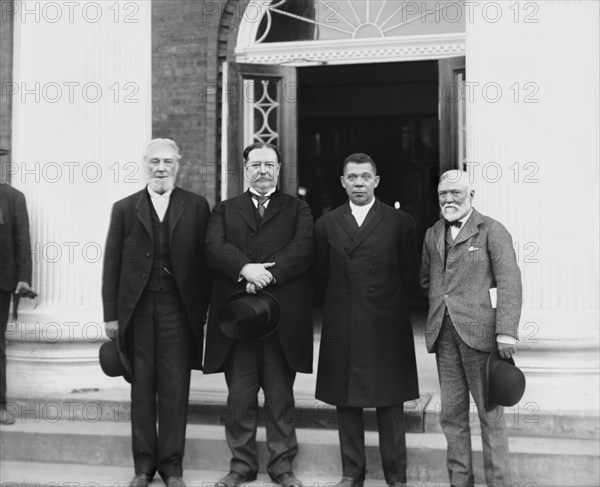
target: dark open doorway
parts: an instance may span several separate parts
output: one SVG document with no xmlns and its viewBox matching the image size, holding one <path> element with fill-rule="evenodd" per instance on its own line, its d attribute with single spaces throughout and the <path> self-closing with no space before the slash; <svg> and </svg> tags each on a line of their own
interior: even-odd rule
<svg viewBox="0 0 600 487">
<path fill-rule="evenodd" d="M 426 230 L 438 217 L 436 190 L 439 171 L 438 61 L 309 67 L 297 69 L 300 92 L 298 111 L 299 186 L 306 189 L 306 197 L 315 218 L 346 201 L 346 195 L 339 181 L 342 163 L 346 156 L 354 152 L 367 152 L 376 162 L 381 181 L 375 196 L 392 207 L 396 202 L 416 219 L 419 245 Z"/>
</svg>

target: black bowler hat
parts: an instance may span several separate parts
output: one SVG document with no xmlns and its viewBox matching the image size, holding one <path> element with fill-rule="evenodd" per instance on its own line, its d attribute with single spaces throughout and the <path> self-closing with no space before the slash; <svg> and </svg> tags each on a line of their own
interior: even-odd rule
<svg viewBox="0 0 600 487">
<path fill-rule="evenodd" d="M 255 294 L 249 294 L 244 291 L 240 291 L 232 294 L 226 301 L 221 309 L 219 318 L 221 331 L 229 338 L 247 341 L 256 341 L 262 339 L 275 332 L 281 320 L 281 310 L 279 302 L 272 294 L 262 291 Z"/>
<path fill-rule="evenodd" d="M 0 156 L 3 156 L 9 154 L 9 151 L 5 149 L 0 148 Z"/>
<path fill-rule="evenodd" d="M 524 394 L 526 383 L 525 377 L 523 373 L 515 364 L 512 358 L 502 358 L 496 349 L 488 356 L 487 365 L 485 387 L 485 395 L 486 409 L 491 411 L 496 405 L 510 407 L 518 403 Z"/>
<path fill-rule="evenodd" d="M 131 383 L 129 375 L 120 358 L 116 340 L 112 340 L 105 343 L 99 348 L 99 360 L 101 368 L 106 375 L 110 377 L 117 377 L 122 376 L 127 382 Z"/>
</svg>

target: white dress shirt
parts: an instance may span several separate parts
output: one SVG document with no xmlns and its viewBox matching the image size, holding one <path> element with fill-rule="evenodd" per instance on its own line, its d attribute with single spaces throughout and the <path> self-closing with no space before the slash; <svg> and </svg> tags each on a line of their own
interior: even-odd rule
<svg viewBox="0 0 600 487">
<path fill-rule="evenodd" d="M 249 191 L 253 194 L 260 197 L 265 196 L 269 197 L 263 204 L 263 206 L 266 210 L 270 201 L 270 197 L 276 190 L 278 188 L 274 188 L 269 191 L 263 195 L 262 195 L 257 191 L 252 188 L 249 188 Z M 258 200 L 254 198 L 251 198 L 255 208 L 258 208 Z"/>
<path fill-rule="evenodd" d="M 163 194 L 159 194 L 154 191 L 148 186 L 147 189 L 150 196 L 154 208 L 161 222 L 163 221 L 170 201 L 170 197 L 172 193 L 172 190 L 167 191 Z"/>
<path fill-rule="evenodd" d="M 369 211 L 375 202 L 375 197 L 367 205 L 361 206 L 356 205 L 350 201 L 350 208 L 353 215 L 359 227 L 362 225 Z"/>
</svg>

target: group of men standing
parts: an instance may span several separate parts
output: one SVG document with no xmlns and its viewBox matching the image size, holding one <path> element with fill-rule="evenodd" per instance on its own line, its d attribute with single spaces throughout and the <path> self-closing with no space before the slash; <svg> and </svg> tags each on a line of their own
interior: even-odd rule
<svg viewBox="0 0 600 487">
<path fill-rule="evenodd" d="M 419 397 L 413 333 L 409 313 L 408 291 L 419 278 L 416 225 L 409 213 L 389 207 L 373 196 L 379 181 L 375 162 L 366 153 L 351 154 L 343 163 L 341 184 L 348 194 L 348 202 L 314 222 L 307 203 L 276 189 L 282 162 L 278 148 L 265 143 L 251 144 L 243 152 L 243 172 L 249 191 L 217 204 L 211 213 L 205 198 L 174 186 L 180 158 L 178 146 L 170 139 L 153 139 L 143 157 L 149 181 L 147 188 L 114 204 L 107 242 L 102 291 L 107 334 L 115 341 L 132 390 L 132 442 L 135 472 L 131 487 L 146 487 L 158 471 L 168 487 L 184 487 L 182 466 L 191 368 L 203 369 L 205 373 L 224 373 L 228 388 L 225 433 L 232 456 L 229 473 L 214 486 L 233 487 L 255 479 L 259 468 L 256 438 L 256 414 L 259 389 L 264 391 L 268 457 L 266 469 L 273 481 L 285 487 L 302 487 L 292 465 L 298 449 L 293 416 L 295 374 L 312 372 L 313 339 L 311 270 L 316 264 L 316 286 L 324 296 L 324 313 L 317 377 L 316 398 L 336 406 L 343 470 L 338 487 L 362 487 L 366 473 L 363 408 L 376 408 L 383 468 L 387 485 L 406 484 L 407 456 L 402 403 Z M 501 408 L 486 413 L 483 389 L 486 356 L 497 347 L 506 357 L 515 352 L 521 295 L 520 278 L 510 236 L 502 225 L 471 208 L 474 193 L 464 173 L 454 170 L 441 175 L 438 200 L 444 217 L 427 232 L 423 249 L 421 283 L 429 293 L 430 309 L 426 330 L 428 351 L 436 353 L 442 393 L 442 426 L 448 440 L 448 466 L 451 485 L 473 486 L 468 410 L 470 390 L 477 405 L 482 426 L 487 484 L 510 485 L 507 436 Z M 267 293 L 278 301 L 281 313 L 277 330 L 260 340 L 239 340 L 226 335 L 220 326 L 220 311 L 240 290 L 251 296 Z M 497 308 L 493 308 L 487 290 L 497 288 Z M 208 309 L 204 361 L 202 356 L 203 330 Z"/>
</svg>

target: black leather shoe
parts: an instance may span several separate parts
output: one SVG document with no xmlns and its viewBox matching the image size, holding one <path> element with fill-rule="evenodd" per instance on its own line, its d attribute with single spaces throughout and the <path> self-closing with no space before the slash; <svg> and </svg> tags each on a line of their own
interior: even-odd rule
<svg viewBox="0 0 600 487">
<path fill-rule="evenodd" d="M 148 487 L 149 484 L 152 480 L 152 478 L 148 475 L 144 473 L 140 473 L 135 475 L 133 479 L 127 484 L 126 483 L 126 487 Z"/>
<path fill-rule="evenodd" d="M 364 481 L 362 480 L 356 480 L 350 477 L 343 477 L 341 481 L 337 483 L 335 487 L 363 487 Z"/>
<path fill-rule="evenodd" d="M 256 475 L 250 476 L 244 476 L 239 473 L 234 471 L 230 471 L 227 475 L 215 483 L 213 487 L 236 487 L 240 485 L 245 482 L 250 482 L 256 480 Z"/>
<path fill-rule="evenodd" d="M 303 487 L 302 482 L 291 472 L 285 472 L 277 477 L 276 482 L 283 487 Z"/>
<path fill-rule="evenodd" d="M 185 483 L 181 477 L 174 476 L 170 476 L 165 479 L 165 483 L 166 487 L 186 487 Z"/>
</svg>

